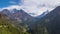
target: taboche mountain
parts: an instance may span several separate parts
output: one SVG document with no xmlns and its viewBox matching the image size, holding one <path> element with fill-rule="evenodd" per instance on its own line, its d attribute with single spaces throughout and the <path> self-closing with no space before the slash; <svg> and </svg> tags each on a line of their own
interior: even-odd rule
<svg viewBox="0 0 60 34">
<path fill-rule="evenodd" d="M 40 19 L 36 22 L 36 24 L 31 26 L 31 28 L 35 33 L 33 34 L 44 34 L 42 33 L 47 34 L 60 34 L 60 6 L 57 7 L 53 10 Z"/>
<path fill-rule="evenodd" d="M 5 9 L 0 12 L 1 13 L 6 15 L 13 20 L 15 19 L 18 20 L 19 23 L 22 23 L 19 25 L 24 25 L 25 24 L 29 25 L 33 23 L 31 22 L 35 22 L 35 18 L 34 18 L 24 11 L 25 10 L 19 9 L 21 10 L 14 9 L 11 11 L 7 10 L 9 9 Z M 13 12 L 15 13 L 12 13 Z"/>
<path fill-rule="evenodd" d="M 2 32 L 5 32 L 6 34 L 29 34 L 26 32 L 26 27 L 34 22 L 35 22 L 35 18 L 32 17 L 32 16 L 31 16 L 25 12 L 22 9 L 20 10 L 13 9 L 13 11 L 11 12 L 8 9 L 5 9 L 0 12 L 0 15 L 1 15 L 2 19 L 0 19 L 0 22 L 2 23 L 1 20 L 3 21 L 3 25 L 1 24 L 2 26 L 0 26 L 0 27 L 2 27 L 1 29 L 1 32 L 0 33 L 4 34 L 4 33 L 2 33 Z M 4 30 L 2 31 L 2 29 L 4 28 Z M 5 24 L 8 24 L 5 26 Z M 12 13 L 14 11 L 14 13 Z M 8 30 L 7 32 L 6 30 Z M 10 30 L 11 30 L 11 33 Z M 6 26 L 8 26 L 6 27 Z M 7 29 L 5 30 L 5 29 Z M 6 22 L 7 21 L 7 22 Z M 2 26 L 3 26 L 3 27 Z M 6 31 L 6 32 L 5 31 Z"/>
</svg>

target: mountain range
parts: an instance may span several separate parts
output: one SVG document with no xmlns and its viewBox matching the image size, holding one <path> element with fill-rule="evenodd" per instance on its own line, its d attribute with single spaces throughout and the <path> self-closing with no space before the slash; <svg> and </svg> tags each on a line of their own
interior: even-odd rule
<svg viewBox="0 0 60 34">
<path fill-rule="evenodd" d="M 42 14 L 37 17 L 33 17 L 27 13 L 22 9 L 19 10 L 15 9 L 11 10 L 11 11 L 7 9 L 5 9 L 1 11 L 0 10 L 0 15 L 1 13 L 3 17 L 2 17 L 4 20 L 6 15 L 6 19 L 7 19 L 12 22 L 10 23 L 13 24 L 17 26 L 21 26 L 26 28 L 28 31 L 29 32 L 33 34 L 38 34 L 36 33 L 40 34 L 44 34 L 42 33 L 49 34 L 47 33 L 51 34 L 55 34 L 58 33 L 59 34 L 60 32 L 60 26 L 59 28 L 60 24 L 60 6 L 57 7 L 53 10 L 49 12 L 48 10 Z M 31 31 L 32 29 L 32 33 Z"/>
<path fill-rule="evenodd" d="M 35 22 L 36 20 L 36 19 L 24 11 L 25 10 L 19 9 L 21 10 L 14 9 L 10 11 L 7 9 L 3 9 L 5 10 L 0 11 L 1 14 L 4 14 L 8 16 L 11 20 L 12 21 L 13 20 L 17 20 L 19 23 L 18 24 L 22 25 L 27 24 L 25 25 L 29 25 Z"/>
<path fill-rule="evenodd" d="M 47 10 L 44 12 L 42 12 L 44 13 L 36 17 L 33 17 L 27 13 L 22 9 L 19 10 L 15 9 L 10 10 L 6 9 L 2 9 L 4 10 L 0 11 L 1 14 L 4 14 L 8 16 L 11 20 L 11 21 L 16 20 L 19 22 L 17 23 L 24 26 L 26 26 L 24 25 L 29 26 L 33 24 L 37 21 L 43 17 L 50 12 Z"/>
</svg>

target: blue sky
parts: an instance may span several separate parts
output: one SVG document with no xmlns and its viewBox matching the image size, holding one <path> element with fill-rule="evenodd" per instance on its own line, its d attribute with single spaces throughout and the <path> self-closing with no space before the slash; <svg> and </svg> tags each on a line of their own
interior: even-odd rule
<svg viewBox="0 0 60 34">
<path fill-rule="evenodd" d="M 18 5 L 20 2 L 20 0 L 0 0 L 0 8 L 6 7 L 12 5 Z"/>
</svg>

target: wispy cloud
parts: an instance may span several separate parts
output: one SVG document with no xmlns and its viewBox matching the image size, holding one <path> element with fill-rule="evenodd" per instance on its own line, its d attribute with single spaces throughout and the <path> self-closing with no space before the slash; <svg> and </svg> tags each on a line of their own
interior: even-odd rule
<svg viewBox="0 0 60 34">
<path fill-rule="evenodd" d="M 11 1 L 8 3 L 13 4 L 18 4 L 14 1 Z"/>
<path fill-rule="evenodd" d="M 10 10 L 15 9 L 19 10 L 23 7 L 18 5 L 17 5 L 13 5 L 11 6 L 5 7 L 0 10 L 6 9 Z"/>
</svg>

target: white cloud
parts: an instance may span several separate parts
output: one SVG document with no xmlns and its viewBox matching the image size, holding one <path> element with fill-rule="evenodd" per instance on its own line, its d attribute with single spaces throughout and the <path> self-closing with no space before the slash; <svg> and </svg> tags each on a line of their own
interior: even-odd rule
<svg viewBox="0 0 60 34">
<path fill-rule="evenodd" d="M 18 5 L 13 5 L 11 6 L 10 6 L 2 8 L 3 9 L 1 10 L 6 9 L 10 10 L 15 9 L 19 10 L 23 7 Z"/>
<path fill-rule="evenodd" d="M 14 13 L 13 9 L 15 9 L 19 10 L 23 7 L 22 6 L 16 5 L 11 5 L 13 6 L 3 7 L 5 8 L 0 8 L 0 12 L 1 11 L 5 9 L 7 9 L 11 12 Z"/>
<path fill-rule="evenodd" d="M 22 9 L 23 9 L 28 13 L 34 13 L 36 14 L 31 16 L 37 16 L 41 14 L 47 10 L 51 11 L 52 9 L 58 5 L 59 5 L 58 1 L 60 0 L 55 1 L 57 0 L 24 0 L 23 4 L 22 7 L 23 5 Z"/>
<path fill-rule="evenodd" d="M 60 4 L 60 0 L 24 0 L 24 4 L 27 5 L 34 5 L 36 6 L 39 5 L 37 6 L 41 5 L 40 6 L 44 4 L 46 5 L 44 6 L 50 6 L 48 7 L 52 6 L 50 7 L 55 6 L 56 6 Z"/>
</svg>

